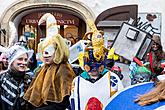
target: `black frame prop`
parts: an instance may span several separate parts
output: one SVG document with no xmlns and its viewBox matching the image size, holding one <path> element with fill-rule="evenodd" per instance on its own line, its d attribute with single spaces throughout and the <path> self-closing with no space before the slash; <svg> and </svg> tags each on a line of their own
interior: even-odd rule
<svg viewBox="0 0 165 110">
<path fill-rule="evenodd" d="M 132 26 L 132 25 L 125 22 L 124 21 L 112 45 L 115 49 L 115 53 L 131 61 L 133 61 L 133 58 L 136 57 L 140 59 L 141 60 L 143 60 L 146 56 L 146 55 L 149 51 L 151 47 L 152 43 L 151 35 L 144 31 L 137 28 L 138 27 Z"/>
</svg>

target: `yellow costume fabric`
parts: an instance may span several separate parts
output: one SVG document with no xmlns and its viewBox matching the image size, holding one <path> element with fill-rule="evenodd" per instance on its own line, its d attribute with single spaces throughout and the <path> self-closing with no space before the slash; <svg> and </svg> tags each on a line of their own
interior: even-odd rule
<svg viewBox="0 0 165 110">
<path fill-rule="evenodd" d="M 107 50 L 108 49 L 105 49 L 104 45 L 104 41 L 103 36 L 104 32 L 102 31 L 97 30 L 97 29 L 93 21 L 89 19 L 88 18 L 87 23 L 89 26 L 91 30 L 91 32 L 87 32 L 84 36 L 83 39 L 86 39 L 88 35 L 92 35 L 92 40 L 91 38 L 92 43 L 93 53 L 94 56 L 97 61 L 105 59 L 104 58 L 104 56 Z"/>
<path fill-rule="evenodd" d="M 75 75 L 71 67 L 68 63 L 62 63 L 58 65 L 54 64 L 49 67 L 50 66 L 45 66 L 41 67 L 41 68 L 36 74 L 36 76 L 31 84 L 29 88 L 25 94 L 24 99 L 31 103 L 33 105 L 37 107 L 41 106 L 43 103 L 46 104 L 46 101 L 55 102 L 57 103 L 62 102 L 63 98 L 67 95 L 70 95 L 71 87 L 71 83 L 74 77 L 76 77 L 73 75 Z"/>
<path fill-rule="evenodd" d="M 111 59 L 118 60 L 119 58 L 119 56 L 115 54 L 115 49 L 113 47 L 109 50 L 108 54 L 107 59 Z"/>
<path fill-rule="evenodd" d="M 65 42 L 61 35 L 59 34 L 56 35 L 52 37 L 46 38 L 43 42 L 39 43 L 38 48 L 39 53 L 43 53 L 44 50 L 48 45 L 53 44 L 55 49 L 55 55 L 54 60 L 53 58 L 55 64 L 58 64 L 63 61 L 67 61 L 69 57 L 69 51 L 68 47 Z M 43 60 L 42 56 L 40 59 L 43 61 Z"/>
<path fill-rule="evenodd" d="M 33 105 L 37 107 L 41 106 L 43 104 L 47 104 L 47 101 L 59 103 L 63 101 L 63 99 L 66 95 L 70 95 L 71 88 L 71 84 L 74 77 L 75 77 L 75 73 L 73 71 L 71 66 L 68 62 L 69 50 L 62 37 L 58 34 L 57 35 L 49 38 L 46 38 L 39 46 L 41 52 L 43 53 L 44 49 L 49 45 L 53 45 L 55 49 L 53 63 L 49 65 L 46 65 L 46 64 L 43 66 L 35 73 L 36 75 L 27 91 L 24 96 L 24 99 L 31 103 Z"/>
</svg>

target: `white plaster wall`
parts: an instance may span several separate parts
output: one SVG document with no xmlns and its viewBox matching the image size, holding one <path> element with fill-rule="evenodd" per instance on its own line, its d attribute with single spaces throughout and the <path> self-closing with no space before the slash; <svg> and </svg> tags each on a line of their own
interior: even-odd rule
<svg viewBox="0 0 165 110">
<path fill-rule="evenodd" d="M 165 5 L 165 0 L 78 0 L 80 1 L 87 5 L 92 9 L 96 16 L 97 16 L 102 12 L 107 9 L 118 6 L 122 5 L 126 5 L 137 4 L 138 6 L 138 10 L 139 14 L 141 12 L 149 12 L 149 13 L 151 12 L 156 13 L 154 12 L 161 13 L 162 17 L 162 21 L 161 36 L 161 41 L 164 49 L 165 51 L 165 7 L 164 3 Z"/>
<path fill-rule="evenodd" d="M 157 12 L 162 14 L 162 28 L 161 33 L 162 43 L 165 50 L 165 8 L 164 3 L 165 5 L 165 0 L 71 0 L 74 1 L 79 1 L 85 4 L 89 7 L 90 7 L 93 12 L 94 12 L 95 16 L 97 16 L 102 12 L 107 9 L 118 6 L 122 5 L 126 5 L 137 4 L 138 6 L 138 12 L 155 12 L 153 13 Z M 3 13 L 7 8 L 7 7 L 14 3 L 18 1 L 22 1 L 20 0 L 0 0 L 0 15 L 1 17 Z"/>
<path fill-rule="evenodd" d="M 3 13 L 8 7 L 9 6 L 15 2 L 19 0 L 0 0 L 0 15 L 1 17 Z"/>
</svg>

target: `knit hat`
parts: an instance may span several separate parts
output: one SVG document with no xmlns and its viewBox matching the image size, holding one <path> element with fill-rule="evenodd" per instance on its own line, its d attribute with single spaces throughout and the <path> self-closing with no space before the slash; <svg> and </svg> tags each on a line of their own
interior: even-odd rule
<svg viewBox="0 0 165 110">
<path fill-rule="evenodd" d="M 10 47 L 7 53 L 8 63 L 9 63 L 8 67 L 9 69 L 11 65 L 14 61 L 15 60 L 20 56 L 26 53 L 27 53 L 28 57 L 28 61 L 32 56 L 33 54 L 33 50 L 28 50 L 23 47 L 18 45 L 13 45 L 15 46 Z"/>
</svg>

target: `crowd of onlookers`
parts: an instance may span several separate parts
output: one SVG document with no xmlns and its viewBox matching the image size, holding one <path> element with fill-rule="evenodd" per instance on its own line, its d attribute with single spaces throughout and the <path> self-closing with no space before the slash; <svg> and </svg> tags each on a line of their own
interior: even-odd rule
<svg viewBox="0 0 165 110">
<path fill-rule="evenodd" d="M 55 38 L 47 38 L 40 46 L 42 53 L 40 60 L 44 63 L 37 67 L 37 63 L 36 56 L 33 50 L 27 48 L 27 44 L 22 45 L 21 41 L 20 41 L 8 49 L 7 47 L 5 52 L 1 52 L 0 59 L 0 82 L 1 106 L 2 110 L 27 110 L 31 109 L 42 110 L 61 110 L 77 108 L 81 105 L 81 108 L 85 109 L 85 107 L 91 108 L 95 109 L 89 104 L 96 100 L 101 101 L 103 105 L 107 102 L 102 98 L 98 99 L 92 98 L 89 99 L 84 97 L 88 97 L 92 96 L 109 98 L 118 91 L 122 89 L 123 85 L 121 81 L 124 76 L 121 73 L 120 67 L 114 66 L 115 62 L 113 59 L 107 59 L 103 61 L 98 61 L 94 58 L 93 54 L 93 50 L 87 47 L 84 57 L 84 70 L 80 67 L 72 67 L 68 62 L 69 54 L 69 50 L 63 39 L 59 34 Z M 136 65 L 136 72 L 132 73 L 131 79 L 133 84 L 149 81 L 156 81 L 158 75 L 164 74 L 164 68 L 161 64 L 165 57 L 162 48 L 159 36 L 153 36 L 154 43 L 153 44 L 150 52 L 144 62 L 149 62 L 144 67 L 140 67 Z M 97 89 L 101 89 L 105 90 L 104 96 L 98 96 L 103 93 L 100 93 Z M 109 83 L 112 85 L 108 88 Z M 84 92 L 85 88 L 88 92 Z M 150 74 L 145 76 L 145 73 Z M 98 84 L 94 82 L 99 82 Z M 92 90 L 96 90 L 95 92 Z"/>
<path fill-rule="evenodd" d="M 97 30 L 94 24 L 90 23 L 93 29 L 92 38 L 90 43 L 86 45 L 84 51 L 81 55 L 81 66 L 74 66 L 69 63 L 69 48 L 64 39 L 58 32 L 55 28 L 52 34 L 52 29 L 49 29 L 50 32 L 46 38 L 38 44 L 38 48 L 37 59 L 36 57 L 36 53 L 31 49 L 28 46 L 27 38 L 24 36 L 20 36 L 26 38 L 21 39 L 15 44 L 3 50 L 0 54 L 0 110 L 64 110 L 68 109 L 73 110 L 101 110 L 105 108 L 109 101 L 111 97 L 119 91 L 123 90 L 123 85 L 121 80 L 125 77 L 122 73 L 120 67 L 115 65 L 115 60 L 119 57 L 115 53 L 114 47 L 109 50 L 104 47 L 103 32 Z M 150 51 L 144 61 L 140 61 L 136 57 L 133 63 L 132 61 L 130 67 L 130 71 L 131 85 L 139 83 L 152 81 L 159 82 L 158 77 L 162 78 L 164 73 L 164 66 L 161 62 L 165 60 L 165 55 L 162 48 L 160 37 L 156 35 L 152 36 L 153 43 Z M 155 89 L 163 94 L 159 97 L 161 95 L 153 94 L 157 98 L 150 101 L 147 100 L 153 99 L 152 94 L 154 93 L 149 93 L 148 97 L 142 96 L 136 100 L 140 105 L 144 105 L 159 101 L 164 99 L 164 87 L 163 92 L 159 89 Z M 54 16 L 48 13 L 41 17 L 44 19 L 48 17 L 55 21 Z M 57 23 L 52 23 L 49 28 L 54 28 Z M 160 81 L 160 85 L 162 85 L 165 83 Z M 54 34 L 55 29 L 58 33 Z M 36 63 L 42 63 L 39 65 Z"/>
</svg>

